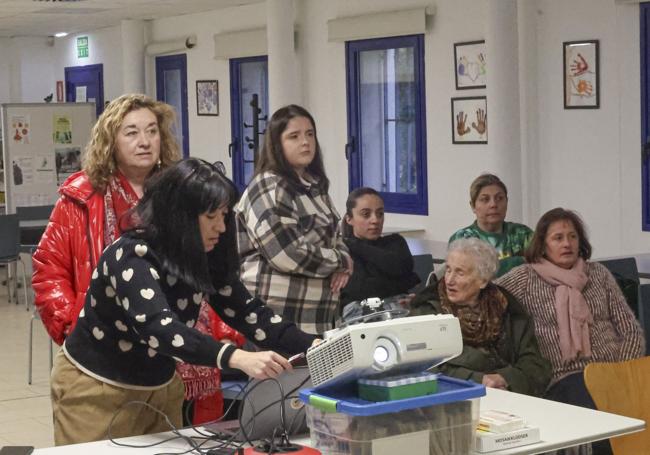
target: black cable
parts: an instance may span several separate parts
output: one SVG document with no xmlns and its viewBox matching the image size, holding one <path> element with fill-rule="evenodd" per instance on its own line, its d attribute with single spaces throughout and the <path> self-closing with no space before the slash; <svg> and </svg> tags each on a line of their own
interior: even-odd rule
<svg viewBox="0 0 650 455">
<path fill-rule="evenodd" d="M 192 437 L 184 435 L 174 426 L 166 414 L 144 401 L 131 401 L 124 404 L 116 411 L 111 419 L 107 432 L 109 441 L 118 446 L 133 448 L 145 448 L 154 447 L 178 439 L 182 440 L 189 445 L 190 449 L 180 452 L 162 452 L 155 455 L 181 455 L 192 452 L 204 455 L 208 455 L 215 450 L 232 450 L 234 454 L 244 443 L 235 443 L 235 438 L 240 431 L 246 442 L 252 447 L 262 448 L 267 453 L 284 453 L 293 451 L 288 435 L 288 430 L 292 429 L 298 415 L 296 413 L 287 429 L 285 401 L 289 399 L 297 398 L 294 393 L 304 385 L 309 379 L 308 375 L 304 380 L 285 395 L 282 384 L 276 378 L 269 378 L 259 381 L 249 388 L 252 382 L 250 378 L 246 384 L 237 394 L 228 408 L 221 417 L 213 422 L 219 422 L 231 409 L 237 401 L 240 394 L 242 402 L 238 411 L 239 431 L 226 439 L 216 438 L 224 435 L 209 434 L 202 432 L 197 426 L 193 425 L 185 428 L 194 430 L 199 436 Z M 174 436 L 151 444 L 130 444 L 116 441 L 112 434 L 112 427 L 117 416 L 128 407 L 135 405 L 143 406 L 155 412 L 163 417 Z M 269 408 L 280 402 L 280 420 L 281 426 L 274 428 L 271 440 L 261 440 L 265 447 L 259 444 L 255 445 L 249 436 L 245 427 L 252 422 L 251 431 L 254 430 L 255 418 Z M 276 383 L 280 391 L 280 399 L 270 403 L 256 413 L 253 403 L 249 396 L 257 387 L 267 381 L 272 381 Z M 244 425 L 242 421 L 244 407 L 248 401 L 252 411 L 252 416 Z M 207 443 L 217 441 L 221 444 L 208 447 L 204 447 Z M 277 433 L 280 429 L 280 443 L 276 445 Z M 194 440 L 199 438 L 203 442 L 198 443 Z"/>
</svg>

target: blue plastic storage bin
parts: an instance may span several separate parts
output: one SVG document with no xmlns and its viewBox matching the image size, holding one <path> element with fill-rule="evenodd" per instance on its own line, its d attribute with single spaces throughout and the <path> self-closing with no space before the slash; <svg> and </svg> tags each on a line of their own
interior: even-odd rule
<svg viewBox="0 0 650 455">
<path fill-rule="evenodd" d="M 485 395 L 485 387 L 480 384 L 439 375 L 438 380 L 438 392 L 430 395 L 386 402 L 371 402 L 356 398 L 356 384 L 315 389 L 304 389 L 299 392 L 300 399 L 306 403 L 307 423 L 310 430 L 311 445 L 327 455 L 371 455 L 375 453 L 398 453 L 395 448 L 409 448 L 409 454 L 445 455 L 469 455 L 474 449 L 474 434 L 479 415 L 479 398 Z"/>
</svg>

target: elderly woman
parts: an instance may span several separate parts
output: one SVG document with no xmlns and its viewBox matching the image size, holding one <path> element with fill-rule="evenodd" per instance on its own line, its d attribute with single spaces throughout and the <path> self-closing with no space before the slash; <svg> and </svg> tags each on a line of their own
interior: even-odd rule
<svg viewBox="0 0 650 455">
<path fill-rule="evenodd" d="M 478 239 L 470 238 L 456 240 L 450 244 L 446 260 L 446 269 L 443 281 L 428 287 L 411 302 L 411 315 L 432 314 L 452 314 L 460 320 L 464 346 L 461 355 L 438 367 L 444 374 L 463 379 L 469 379 L 487 386 L 532 395 L 542 395 L 550 378 L 550 364 L 540 354 L 531 319 L 512 295 L 490 282 L 498 266 L 497 252 L 490 244 Z"/>
<path fill-rule="evenodd" d="M 508 193 L 505 184 L 496 176 L 492 174 L 482 174 L 473 181 L 470 187 L 470 206 L 476 217 L 473 224 L 457 231 L 451 237 L 449 242 L 462 238 L 479 238 L 491 244 L 498 252 L 500 263 L 496 276 L 501 276 L 513 268 L 524 263 L 523 254 L 532 236 L 532 229 L 522 224 L 505 221 L 508 204 Z"/>
</svg>

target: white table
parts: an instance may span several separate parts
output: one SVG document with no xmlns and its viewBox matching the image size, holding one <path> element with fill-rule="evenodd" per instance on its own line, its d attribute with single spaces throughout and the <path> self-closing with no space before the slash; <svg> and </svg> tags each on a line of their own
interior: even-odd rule
<svg viewBox="0 0 650 455">
<path fill-rule="evenodd" d="M 488 388 L 486 396 L 481 399 L 481 410 L 496 409 L 503 410 L 525 417 L 530 424 L 539 427 L 542 441 L 534 444 L 496 452 L 488 452 L 492 454 L 506 455 L 523 454 L 536 454 L 604 439 L 611 437 L 642 431 L 646 425 L 644 421 L 608 413 L 602 412 L 496 389 Z"/>
<path fill-rule="evenodd" d="M 536 454 L 625 434 L 641 431 L 645 428 L 645 421 L 592 410 L 505 391 L 489 388 L 485 397 L 481 398 L 481 409 L 498 409 L 511 412 L 525 417 L 530 424 L 539 426 L 542 441 L 531 445 L 490 453 L 496 455 Z M 109 454 L 118 455 L 130 453 L 144 455 L 170 451 L 180 452 L 188 449 L 187 443 L 176 439 L 155 447 L 138 449 L 118 447 L 108 441 L 104 441 L 35 450 L 34 455 L 100 455 Z M 161 441 L 169 437 L 170 432 L 122 439 L 133 444 L 143 445 Z M 291 439 L 297 443 L 308 444 L 309 438 Z M 183 430 L 184 434 L 189 434 L 189 430 Z"/>
</svg>

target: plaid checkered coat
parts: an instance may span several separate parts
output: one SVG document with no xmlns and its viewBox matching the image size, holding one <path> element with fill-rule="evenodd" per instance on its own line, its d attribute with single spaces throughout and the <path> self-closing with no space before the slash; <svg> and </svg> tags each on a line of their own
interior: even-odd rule
<svg viewBox="0 0 650 455">
<path fill-rule="evenodd" d="M 265 172 L 254 177 L 235 208 L 238 233 L 238 248 L 241 261 L 241 280 L 250 292 L 263 300 L 277 313 L 294 322 L 304 331 L 319 334 L 333 327 L 339 297 L 330 291 L 330 278 L 332 273 L 345 269 L 349 255 L 338 228 L 340 218 L 327 193 L 322 192 L 313 177 L 309 176 L 298 185 L 272 172 Z"/>
</svg>

